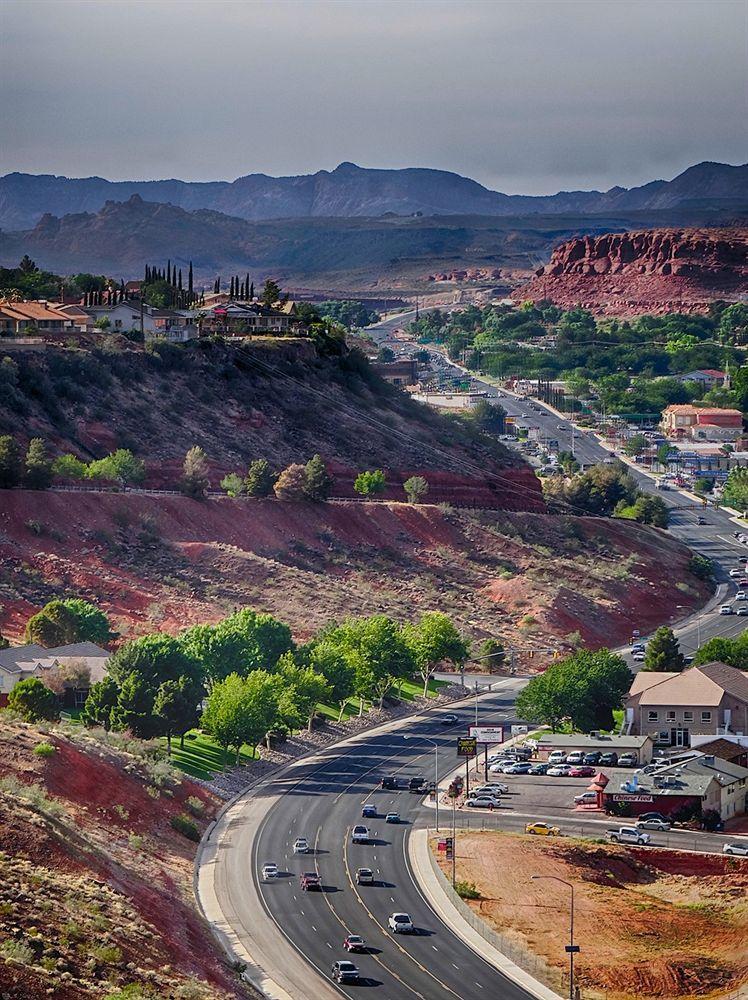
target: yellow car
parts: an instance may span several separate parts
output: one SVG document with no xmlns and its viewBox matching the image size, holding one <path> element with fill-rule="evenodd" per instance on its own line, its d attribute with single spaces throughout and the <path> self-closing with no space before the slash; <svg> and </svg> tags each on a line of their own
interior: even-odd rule
<svg viewBox="0 0 748 1000">
<path fill-rule="evenodd" d="M 534 822 L 532 823 L 528 823 L 525 828 L 525 833 L 544 836 L 560 836 L 560 829 L 557 827 L 544 822 Z"/>
</svg>

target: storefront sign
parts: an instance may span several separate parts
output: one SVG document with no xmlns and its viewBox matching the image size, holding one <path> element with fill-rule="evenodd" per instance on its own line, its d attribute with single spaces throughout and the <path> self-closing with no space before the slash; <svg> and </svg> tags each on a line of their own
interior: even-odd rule
<svg viewBox="0 0 748 1000">
<path fill-rule="evenodd" d="M 477 741 L 475 737 L 464 737 L 457 740 L 457 756 L 469 758 L 476 756 L 477 745 Z"/>
<path fill-rule="evenodd" d="M 651 803 L 655 800 L 652 795 L 634 794 L 613 794 L 611 797 L 614 802 L 628 802 Z"/>
<path fill-rule="evenodd" d="M 503 727 L 492 727 L 470 726 L 469 729 L 470 736 L 475 739 L 478 743 L 499 743 L 503 742 Z"/>
</svg>

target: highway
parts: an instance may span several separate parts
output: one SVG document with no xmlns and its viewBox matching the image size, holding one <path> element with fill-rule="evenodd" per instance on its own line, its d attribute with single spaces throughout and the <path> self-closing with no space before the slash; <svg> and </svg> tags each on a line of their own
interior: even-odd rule
<svg viewBox="0 0 748 1000">
<path fill-rule="evenodd" d="M 380 786 L 382 775 L 434 777 L 434 748 L 422 736 L 441 745 L 440 774 L 452 771 L 457 763 L 453 741 L 475 718 L 472 704 L 452 709 L 461 719 L 455 727 L 440 726 L 437 715 L 404 723 L 401 729 L 378 736 L 363 735 L 343 752 L 331 748 L 324 763 L 294 770 L 293 776 L 279 779 L 265 794 L 284 793 L 267 814 L 255 837 L 237 827 L 221 859 L 227 870 L 218 898 L 224 912 L 233 913 L 233 924 L 250 926 L 259 916 L 245 887 L 253 872 L 265 916 L 328 982 L 333 961 L 347 958 L 341 943 L 349 932 L 364 936 L 369 953 L 351 956 L 369 986 L 378 986 L 377 995 L 390 1000 L 487 1000 L 517 1000 L 531 996 L 464 945 L 437 916 L 414 885 L 405 848 L 405 836 L 419 815 L 422 796 L 404 791 L 383 791 Z M 511 724 L 515 697 L 524 682 L 520 679 L 504 679 L 499 690 L 481 698 L 479 711 L 481 722 Z M 408 912 L 421 933 L 395 936 L 387 930 L 388 915 L 401 909 Z M 317 871 L 322 877 L 323 892 L 302 892 L 298 880 L 302 871 Z M 368 845 L 351 845 L 350 829 L 363 821 L 374 839 Z M 372 867 L 377 881 L 372 887 L 355 885 L 356 867 Z M 262 865 L 276 862 L 282 873 L 278 880 L 261 881 Z M 299 836 L 307 838 L 313 850 L 309 855 L 293 855 L 292 844 Z M 372 801 L 377 805 L 378 819 L 361 820 L 361 804 Z M 342 996 L 359 996 L 362 984 L 334 986 Z M 385 824 L 384 813 L 397 810 L 404 822 L 397 825 Z M 310 982 L 308 997 L 318 996 Z M 406 743 L 400 731 L 414 737 Z M 423 817 L 433 823 L 433 814 Z"/>
</svg>

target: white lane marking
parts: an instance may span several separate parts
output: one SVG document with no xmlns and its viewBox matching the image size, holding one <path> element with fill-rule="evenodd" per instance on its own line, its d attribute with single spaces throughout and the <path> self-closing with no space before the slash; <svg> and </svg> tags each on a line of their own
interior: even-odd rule
<svg viewBox="0 0 748 1000">
<path fill-rule="evenodd" d="M 457 971 L 459 968 L 456 964 L 452 963 L 451 963 L 454 969 L 455 968 Z"/>
<path fill-rule="evenodd" d="M 476 981 L 476 984 L 479 988 L 483 989 L 483 987 L 481 983 Z"/>
<path fill-rule="evenodd" d="M 315 925 L 311 925 L 313 931 L 317 932 L 317 929 Z"/>
<path fill-rule="evenodd" d="M 390 897 L 391 902 L 395 903 L 394 902 L 394 898 L 392 897 Z"/>
<path fill-rule="evenodd" d="M 331 949 L 332 949 L 332 945 L 328 942 L 326 942 L 327 947 Z"/>
<path fill-rule="evenodd" d="M 436 946 L 432 945 L 432 949 L 435 951 L 438 951 L 438 948 Z"/>
</svg>

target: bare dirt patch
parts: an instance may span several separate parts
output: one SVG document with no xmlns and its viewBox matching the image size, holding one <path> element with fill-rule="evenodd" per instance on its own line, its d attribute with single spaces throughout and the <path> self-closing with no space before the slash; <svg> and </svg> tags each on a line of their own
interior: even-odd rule
<svg viewBox="0 0 748 1000">
<path fill-rule="evenodd" d="M 576 968 L 584 996 L 597 996 L 612 1000 L 730 996 L 748 983 L 748 861 L 670 851 L 628 851 L 624 848 L 571 841 L 541 841 L 517 835 L 488 832 L 458 836 L 457 877 L 475 883 L 482 897 L 469 905 L 498 931 L 517 937 L 535 954 L 542 956 L 551 966 L 566 967 L 564 947 L 568 942 L 569 890 L 553 880 L 532 881 L 532 875 L 555 876 L 575 885 L 575 940 L 582 946 Z"/>
</svg>

